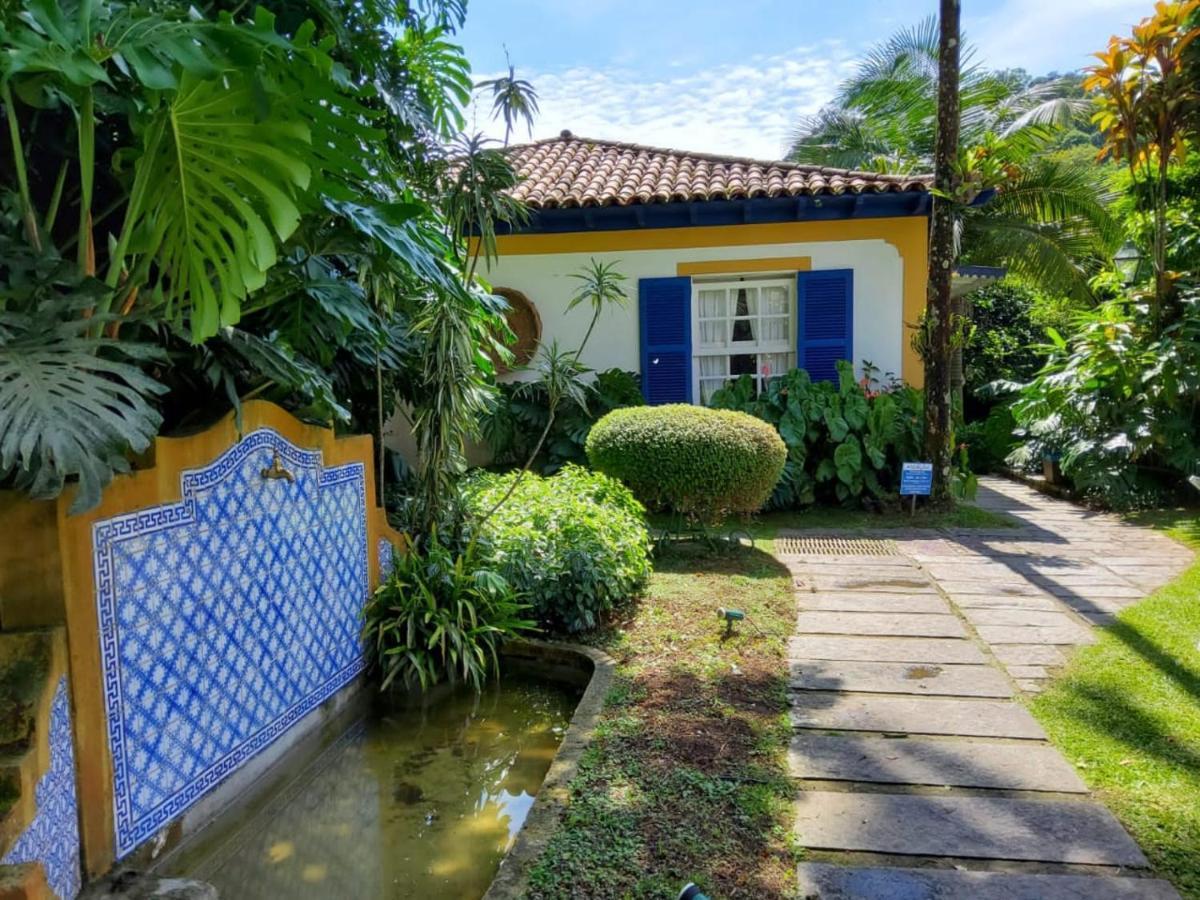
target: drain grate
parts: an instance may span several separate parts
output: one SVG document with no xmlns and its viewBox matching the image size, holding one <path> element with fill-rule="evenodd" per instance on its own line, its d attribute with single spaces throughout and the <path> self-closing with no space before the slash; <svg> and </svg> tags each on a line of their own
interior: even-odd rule
<svg viewBox="0 0 1200 900">
<path fill-rule="evenodd" d="M 828 556 L 896 556 L 900 555 L 897 545 L 893 540 L 873 539 L 816 538 L 788 536 L 777 536 L 775 540 L 776 551 L 782 555 L 797 556 L 823 555 Z"/>
</svg>

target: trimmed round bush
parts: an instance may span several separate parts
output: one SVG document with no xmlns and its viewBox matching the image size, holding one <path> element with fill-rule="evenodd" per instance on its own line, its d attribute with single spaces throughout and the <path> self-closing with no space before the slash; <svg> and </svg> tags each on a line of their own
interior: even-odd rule
<svg viewBox="0 0 1200 900">
<path fill-rule="evenodd" d="M 513 492 L 496 513 L 481 524 L 480 555 L 509 581 L 522 602 L 530 604 L 535 617 L 551 628 L 573 632 L 594 627 L 609 611 L 635 597 L 650 574 L 650 538 L 644 519 L 644 509 L 625 485 L 600 473 L 569 464 L 549 478 L 526 472 Z M 463 495 L 475 516 L 486 515 L 509 490 L 519 473 L 478 473 L 467 480 Z"/>
<path fill-rule="evenodd" d="M 640 501 L 653 510 L 669 509 L 707 521 L 715 521 L 728 514 L 750 514 L 762 508 L 780 478 L 788 451 L 773 426 L 749 414 L 681 404 L 652 407 L 633 407 L 612 411 L 593 426 L 585 447 L 592 467 L 627 484 Z"/>
</svg>

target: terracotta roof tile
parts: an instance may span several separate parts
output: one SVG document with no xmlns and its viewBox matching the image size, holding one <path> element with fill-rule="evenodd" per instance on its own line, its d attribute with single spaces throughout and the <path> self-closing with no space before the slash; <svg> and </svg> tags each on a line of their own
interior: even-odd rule
<svg viewBox="0 0 1200 900">
<path fill-rule="evenodd" d="M 507 150 L 522 181 L 511 193 L 533 209 L 541 209 L 798 196 L 928 191 L 931 179 L 927 176 L 886 175 L 778 161 L 764 161 L 649 147 L 635 144 L 582 138 L 565 131 L 559 137 L 511 147 Z"/>
</svg>

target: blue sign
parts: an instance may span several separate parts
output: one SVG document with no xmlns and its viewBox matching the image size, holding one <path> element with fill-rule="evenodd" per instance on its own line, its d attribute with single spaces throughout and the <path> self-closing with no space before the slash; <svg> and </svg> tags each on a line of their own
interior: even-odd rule
<svg viewBox="0 0 1200 900">
<path fill-rule="evenodd" d="M 933 467 L 931 463 L 905 462 L 902 466 L 901 481 L 899 493 L 902 496 L 931 495 L 933 475 Z"/>
</svg>

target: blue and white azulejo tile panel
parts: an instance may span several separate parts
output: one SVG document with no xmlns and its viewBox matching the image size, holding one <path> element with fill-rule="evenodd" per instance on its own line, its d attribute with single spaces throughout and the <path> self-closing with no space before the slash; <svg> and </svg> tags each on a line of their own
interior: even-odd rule
<svg viewBox="0 0 1200 900">
<path fill-rule="evenodd" d="M 50 765 L 35 787 L 36 814 L 28 828 L 20 835 L 0 862 L 4 866 L 38 861 L 42 864 L 48 885 L 61 900 L 73 900 L 81 888 L 80 843 L 78 821 L 73 740 L 67 680 L 65 676 L 59 679 L 52 702 L 49 727 Z"/>
<path fill-rule="evenodd" d="M 365 473 L 362 462 L 325 469 L 319 452 L 297 448 L 275 431 L 264 427 L 251 433 L 204 468 L 182 474 L 180 501 L 96 522 L 92 531 L 108 734 L 112 754 L 117 856 L 122 857 L 167 824 L 360 672 L 364 664 L 360 616 L 368 591 Z M 276 456 L 293 479 L 264 477 Z"/>
<path fill-rule="evenodd" d="M 378 558 L 380 577 L 381 581 L 386 580 L 392 571 L 394 560 L 394 549 L 392 543 L 386 539 L 380 539 L 378 543 Z"/>
</svg>

